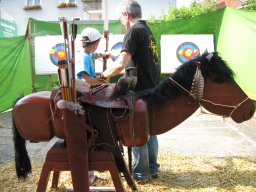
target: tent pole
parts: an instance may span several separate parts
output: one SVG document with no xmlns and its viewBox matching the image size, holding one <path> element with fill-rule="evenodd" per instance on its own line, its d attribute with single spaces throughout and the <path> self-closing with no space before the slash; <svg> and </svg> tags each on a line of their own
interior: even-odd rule
<svg viewBox="0 0 256 192">
<path fill-rule="evenodd" d="M 29 19 L 28 31 L 28 35 L 27 37 L 29 41 L 29 46 L 30 58 L 31 74 L 32 86 L 32 90 L 33 94 L 35 92 L 34 77 L 34 70 L 33 66 L 32 62 L 33 64 L 32 57 L 32 42 L 31 27 L 31 20 Z"/>
</svg>

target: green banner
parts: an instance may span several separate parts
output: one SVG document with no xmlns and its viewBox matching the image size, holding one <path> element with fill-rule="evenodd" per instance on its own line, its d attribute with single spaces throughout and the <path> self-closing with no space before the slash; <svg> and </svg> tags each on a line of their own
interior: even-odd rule
<svg viewBox="0 0 256 192">
<path fill-rule="evenodd" d="M 20 36 L 20 37 L 0 39 L 0 48 L 1 52 L 0 57 L 0 112 L 4 111 L 12 107 L 13 103 L 19 96 L 26 95 L 32 92 L 32 88 L 31 71 L 30 59 L 29 44 L 26 36 Z"/>
<path fill-rule="evenodd" d="M 221 55 L 230 65 L 232 69 L 236 75 L 235 77 L 236 81 L 247 94 L 250 98 L 256 100 L 256 84 L 255 86 L 256 78 L 256 56 L 255 52 L 256 48 L 256 12 L 248 12 L 226 8 L 225 13 L 222 20 L 221 26 L 220 33 L 218 37 L 217 51 L 221 53 Z"/>
<path fill-rule="evenodd" d="M 0 38 L 6 38 L 13 37 L 17 36 L 17 25 L 14 23 L 1 19 L 0 20 Z"/>
<path fill-rule="evenodd" d="M 28 34 L 29 29 L 32 36 L 32 37 L 50 35 L 61 35 L 60 23 L 54 22 L 48 22 L 37 20 L 30 18 L 28 23 L 28 27 L 27 32 Z M 103 20 L 102 22 L 96 21 L 77 21 L 78 29 L 77 33 L 80 34 L 84 28 L 88 27 L 92 27 L 98 29 L 103 35 Z M 110 21 L 109 24 L 109 33 L 118 34 L 120 34 L 122 31 L 122 27 L 119 21 Z M 71 34 L 71 25 L 69 28 Z"/>
</svg>

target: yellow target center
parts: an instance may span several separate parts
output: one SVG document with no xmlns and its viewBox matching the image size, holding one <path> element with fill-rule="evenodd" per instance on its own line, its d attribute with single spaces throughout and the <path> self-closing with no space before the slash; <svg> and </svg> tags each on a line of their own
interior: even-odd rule
<svg viewBox="0 0 256 192">
<path fill-rule="evenodd" d="M 60 59 L 63 59 L 65 56 L 64 52 L 58 52 L 57 54 Z"/>
<path fill-rule="evenodd" d="M 189 49 L 185 52 L 185 56 L 188 57 L 190 57 L 192 53 L 192 51 L 193 50 Z"/>
</svg>

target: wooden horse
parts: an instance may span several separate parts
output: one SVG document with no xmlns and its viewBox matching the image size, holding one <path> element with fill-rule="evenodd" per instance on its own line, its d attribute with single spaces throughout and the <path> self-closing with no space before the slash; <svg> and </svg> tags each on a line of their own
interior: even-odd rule
<svg viewBox="0 0 256 192">
<path fill-rule="evenodd" d="M 190 116 L 201 106 L 210 112 L 225 117 L 231 117 L 235 122 L 240 123 L 251 118 L 255 111 L 255 106 L 245 93 L 241 89 L 233 79 L 233 72 L 219 56 L 216 52 L 211 53 L 205 53 L 201 56 L 193 60 L 187 62 L 180 66 L 177 70 L 171 77 L 164 80 L 156 87 L 142 92 L 128 94 L 126 99 L 120 96 L 114 94 L 111 85 L 102 87 L 85 94 L 79 98 L 80 103 L 85 108 L 87 123 L 98 132 L 98 137 L 95 144 L 96 148 L 105 148 L 109 149 L 117 147 L 117 141 L 122 140 L 125 146 L 140 146 L 146 143 L 149 135 L 157 135 L 168 131 L 176 126 L 185 120 Z M 22 98 L 13 106 L 14 133 L 16 164 L 17 173 L 19 177 L 26 177 L 31 168 L 30 163 L 25 146 L 25 140 L 36 141 L 49 141 L 54 135 L 61 138 L 65 137 L 61 130 L 61 126 L 56 125 L 55 119 L 51 118 L 51 112 L 49 103 L 51 92 L 46 91 L 31 94 Z M 129 105 L 122 105 L 130 99 Z M 57 121 L 61 121 L 60 117 Z"/>
</svg>

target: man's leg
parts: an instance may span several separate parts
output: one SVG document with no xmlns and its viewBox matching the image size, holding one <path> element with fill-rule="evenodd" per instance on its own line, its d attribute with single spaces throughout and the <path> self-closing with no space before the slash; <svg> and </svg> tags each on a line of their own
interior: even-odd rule
<svg viewBox="0 0 256 192">
<path fill-rule="evenodd" d="M 158 176 L 158 171 L 160 166 L 157 162 L 158 152 L 158 141 L 157 136 L 150 136 L 150 138 L 147 144 L 148 146 L 149 165 L 150 171 L 150 173 L 154 179 L 155 178 Z"/>
<path fill-rule="evenodd" d="M 133 166 L 133 168 L 132 172 L 134 179 L 138 181 L 143 181 L 147 182 L 149 178 L 149 171 L 150 173 L 149 166 L 148 148 L 147 144 L 143 145 L 145 146 L 139 147 L 133 147 L 134 160 L 135 162 Z"/>
</svg>

